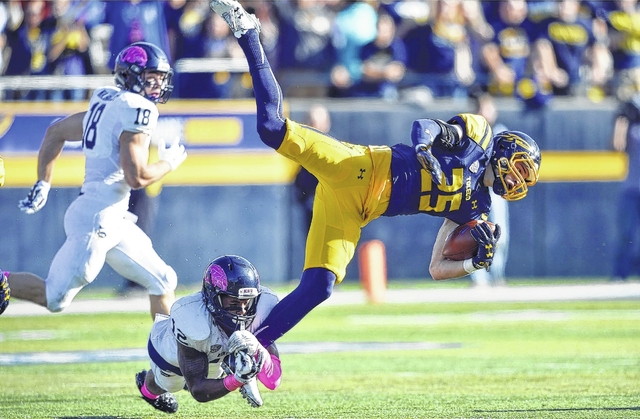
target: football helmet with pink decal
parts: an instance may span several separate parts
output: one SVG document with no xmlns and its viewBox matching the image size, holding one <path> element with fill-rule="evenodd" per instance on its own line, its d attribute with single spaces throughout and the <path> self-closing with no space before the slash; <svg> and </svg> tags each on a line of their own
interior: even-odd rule
<svg viewBox="0 0 640 419">
<path fill-rule="evenodd" d="M 174 73 L 167 56 L 159 47 L 147 42 L 136 42 L 124 48 L 117 56 L 114 71 L 115 82 L 116 86 L 134 93 L 141 94 L 152 102 L 163 103 L 167 102 L 173 90 L 172 79 Z M 148 95 L 145 92 L 145 86 L 152 81 L 146 81 L 144 73 L 146 71 L 157 72 L 164 75 L 160 84 L 160 94 Z"/>
<path fill-rule="evenodd" d="M 235 255 L 224 255 L 213 260 L 205 270 L 203 278 L 202 293 L 204 303 L 218 325 L 229 334 L 236 330 L 242 330 L 247 329 L 255 317 L 258 301 L 261 293 L 259 272 L 246 258 Z M 245 306 L 243 314 L 225 307 L 223 296 L 233 297 L 238 300 L 249 300 Z"/>
</svg>

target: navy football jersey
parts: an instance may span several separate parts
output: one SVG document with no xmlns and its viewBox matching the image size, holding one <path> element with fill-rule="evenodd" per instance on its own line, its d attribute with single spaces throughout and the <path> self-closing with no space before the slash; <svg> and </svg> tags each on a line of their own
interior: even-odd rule
<svg viewBox="0 0 640 419">
<path fill-rule="evenodd" d="M 406 215 L 420 213 L 447 218 L 459 224 L 488 215 L 491 204 L 489 188 L 483 185 L 483 180 L 494 145 L 491 129 L 485 119 L 477 115 L 460 114 L 448 122 L 457 123 L 464 129 L 463 137 L 459 145 L 451 150 L 435 143 L 431 151 L 440 163 L 444 176 L 442 184 L 438 185 L 433 181 L 429 172 L 423 169 L 416 157 L 416 152 L 412 146 L 404 144 L 392 145 L 392 156 L 391 169 L 392 185 L 390 201 L 384 216 Z"/>
</svg>

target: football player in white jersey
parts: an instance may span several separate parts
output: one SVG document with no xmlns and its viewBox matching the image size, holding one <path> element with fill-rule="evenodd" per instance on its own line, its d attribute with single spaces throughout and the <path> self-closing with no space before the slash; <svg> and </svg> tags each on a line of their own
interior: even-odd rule
<svg viewBox="0 0 640 419">
<path fill-rule="evenodd" d="M 143 399 L 159 410 L 170 413 L 177 412 L 178 404 L 173 393 L 186 387 L 192 396 L 199 402 L 206 402 L 220 398 L 237 389 L 252 407 L 260 407 L 263 403 L 256 382 L 256 378 L 272 391 L 279 386 L 282 371 L 275 343 L 265 349 L 252 334 L 279 300 L 269 288 L 260 285 L 259 275 L 255 267 L 245 258 L 235 255 L 224 255 L 213 260 L 205 270 L 201 291 L 178 299 L 171 309 L 170 316 L 158 315 L 150 333 L 147 347 L 150 360 L 150 371 L 143 370 L 136 375 L 136 382 Z"/>
<path fill-rule="evenodd" d="M 168 314 L 175 299 L 174 293 L 177 283 L 177 274 L 156 253 L 148 236 L 127 217 L 128 199 L 132 188 L 144 188 L 177 168 L 186 159 L 186 152 L 183 145 L 177 144 L 165 149 L 163 142 L 159 145 L 159 161 L 148 165 L 149 143 L 158 119 L 157 103 L 166 103 L 173 88 L 171 81 L 173 71 L 165 53 L 154 45 L 142 41 L 128 46 L 117 57 L 114 73 L 116 87 L 99 88 L 92 95 L 88 111 L 74 114 L 55 122 L 47 129 L 38 154 L 38 179 L 27 197 L 19 202 L 20 209 L 29 215 L 37 212 L 45 205 L 52 181 L 55 162 L 60 155 L 66 141 L 81 141 L 86 160 L 84 181 L 79 197 L 71 203 L 65 214 L 64 221 L 66 240 L 53 259 L 46 280 L 26 271 L 7 274 L 12 297 L 31 301 L 45 307 L 52 312 L 59 312 L 65 309 L 80 290 L 94 280 L 106 262 L 118 273 L 148 289 L 152 316 L 158 313 Z"/>
</svg>

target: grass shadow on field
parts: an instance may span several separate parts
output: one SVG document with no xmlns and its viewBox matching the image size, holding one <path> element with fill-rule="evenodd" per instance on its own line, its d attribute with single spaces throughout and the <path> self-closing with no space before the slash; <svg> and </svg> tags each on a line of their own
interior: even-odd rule
<svg viewBox="0 0 640 419">
<path fill-rule="evenodd" d="M 635 407 L 612 407 L 592 408 L 588 407 L 582 408 L 560 408 L 538 409 L 519 409 L 497 410 L 474 410 L 475 413 L 523 413 L 546 412 L 564 412 L 601 411 L 640 411 L 640 405 Z"/>
</svg>

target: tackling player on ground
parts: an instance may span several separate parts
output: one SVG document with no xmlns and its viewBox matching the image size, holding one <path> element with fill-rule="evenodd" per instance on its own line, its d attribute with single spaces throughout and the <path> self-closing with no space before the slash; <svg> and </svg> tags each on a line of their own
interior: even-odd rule
<svg viewBox="0 0 640 419">
<path fill-rule="evenodd" d="M 283 101 L 281 89 L 274 76 L 259 39 L 260 23 L 256 17 L 247 13 L 236 0 L 212 0 L 210 5 L 230 26 L 246 56 L 253 83 L 257 109 L 258 132 L 262 141 L 282 155 L 302 165 L 319 180 L 314 202 L 313 217 L 307 240 L 304 269 L 299 285 L 277 305 L 256 333 L 258 340 L 266 347 L 288 331 L 316 306 L 329 297 L 335 285 L 343 280 L 347 266 L 353 257 L 363 226 L 381 216 L 393 216 L 423 213 L 444 218 L 433 248 L 429 270 L 435 281 L 460 277 L 479 269 L 489 268 L 500 232 L 499 226 L 493 233 L 487 223 L 480 223 L 472 230 L 480 249 L 474 258 L 463 261 L 446 260 L 442 255 L 442 248 L 448 234 L 461 224 L 474 219 L 486 219 L 491 203 L 489 187 L 506 200 L 520 200 L 537 181 L 541 159 L 538 146 L 529 136 L 521 132 L 507 131 L 494 136 L 486 120 L 479 115 L 465 114 L 456 115 L 448 121 L 421 119 L 414 122 L 411 132 L 412 145 L 398 144 L 391 146 L 364 146 L 342 142 L 318 131 L 284 118 L 282 111 Z"/>
<path fill-rule="evenodd" d="M 171 80 L 173 73 L 166 54 L 156 46 L 141 41 L 127 47 L 118 55 L 114 72 L 116 87 L 106 87 L 95 90 L 89 103 L 89 110 L 69 116 L 55 122 L 47 129 L 38 154 L 38 179 L 27 197 L 19 202 L 20 210 L 31 215 L 44 207 L 51 185 L 55 163 L 66 141 L 82 141 L 82 148 L 86 158 L 85 176 L 80 195 L 67 209 L 64 220 L 66 240 L 53 259 L 46 280 L 30 272 L 7 273 L 0 278 L 0 314 L 9 303 L 9 284 L 12 297 L 31 301 L 45 307 L 52 312 L 60 312 L 68 306 L 79 291 L 94 280 L 106 262 L 119 274 L 147 288 L 149 292 L 151 314 L 168 313 L 173 302 L 177 279 L 175 271 L 163 261 L 153 248 L 149 238 L 127 215 L 129 194 L 132 188 L 143 188 L 157 181 L 178 167 L 186 158 L 185 147 L 176 143 L 169 148 L 159 145 L 159 162 L 148 164 L 150 138 L 156 127 L 158 116 L 157 103 L 166 103 L 172 91 Z"/>
<path fill-rule="evenodd" d="M 186 387 L 196 401 L 206 402 L 220 398 L 238 389 L 251 406 L 258 407 L 263 404 L 256 382 L 256 378 L 272 391 L 280 385 L 281 369 L 277 348 L 273 345 L 265 349 L 252 334 L 277 302 L 277 296 L 268 288 L 260 285 L 259 275 L 255 267 L 246 259 L 235 255 L 226 255 L 214 259 L 205 270 L 201 291 L 178 299 L 172 307 L 170 316 L 158 315 L 150 333 L 148 347 L 151 369 L 136 374 L 136 382 L 143 399 L 159 410 L 170 413 L 177 412 L 178 404 L 173 393 Z"/>
</svg>

